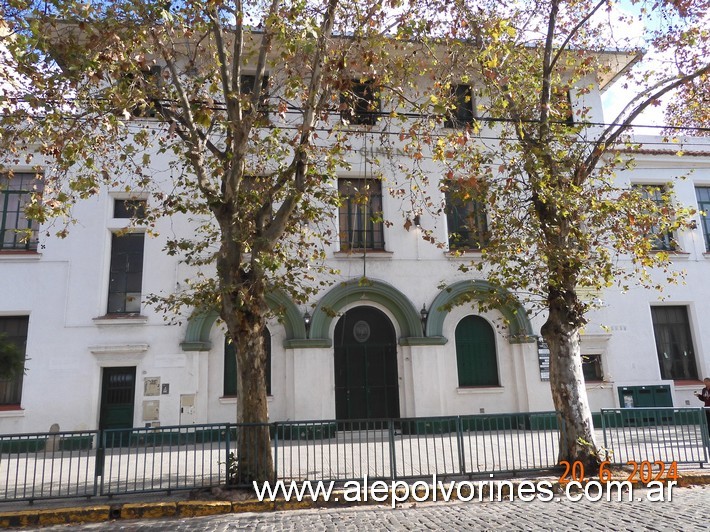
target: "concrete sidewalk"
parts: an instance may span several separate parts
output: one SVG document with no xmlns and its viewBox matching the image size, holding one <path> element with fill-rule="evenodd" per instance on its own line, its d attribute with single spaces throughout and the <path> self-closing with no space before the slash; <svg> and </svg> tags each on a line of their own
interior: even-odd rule
<svg viewBox="0 0 710 532">
<path fill-rule="evenodd" d="M 302 502 L 282 500 L 258 502 L 252 490 L 230 491 L 218 489 L 202 490 L 162 493 L 74 499 L 44 500 L 33 503 L 21 502 L 0 503 L 0 528 L 17 528 L 123 520 L 205 516 L 230 513 L 261 512 L 315 508 L 327 508 L 368 504 L 383 504 L 372 500 L 365 502 L 346 502 L 343 497 L 336 497 L 343 492 L 335 490 L 330 500 L 326 501 L 321 497 L 313 502 L 308 496 Z M 710 470 L 700 469 L 679 469 L 678 487 L 697 485 L 710 485 Z M 549 472 L 539 476 L 509 477 L 494 477 L 494 481 L 508 480 L 514 488 L 524 482 L 535 482 L 548 481 L 555 490 L 560 490 L 559 477 Z M 616 469 L 612 480 L 619 481 L 626 480 L 629 473 Z M 441 477 L 447 485 L 450 480 L 464 481 L 469 479 L 457 477 Z M 474 484 L 480 480 L 487 482 L 489 477 L 473 478 Z M 481 492 L 487 497 L 487 485 Z M 411 495 L 408 502 L 415 502 Z"/>
</svg>

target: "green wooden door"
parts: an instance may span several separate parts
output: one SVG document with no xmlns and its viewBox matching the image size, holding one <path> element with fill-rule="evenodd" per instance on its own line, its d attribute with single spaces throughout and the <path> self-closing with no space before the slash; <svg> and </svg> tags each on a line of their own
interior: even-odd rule
<svg viewBox="0 0 710 532">
<path fill-rule="evenodd" d="M 483 317 L 470 315 L 462 319 L 457 326 L 455 332 L 458 376 L 460 387 L 489 386 L 499 386 L 495 339 L 495 334 L 490 324 Z"/>
<path fill-rule="evenodd" d="M 335 331 L 335 384 L 336 416 L 338 420 L 398 418 L 400 414 L 399 409 L 399 396 L 396 334 L 392 323 L 384 313 L 372 307 L 363 306 L 349 310 L 337 323 Z"/>
<path fill-rule="evenodd" d="M 103 368 L 99 429 L 111 431 L 107 433 L 107 446 L 117 446 L 127 444 L 130 431 L 113 431 L 109 429 L 131 429 L 133 426 L 136 367 L 131 367 Z"/>
</svg>

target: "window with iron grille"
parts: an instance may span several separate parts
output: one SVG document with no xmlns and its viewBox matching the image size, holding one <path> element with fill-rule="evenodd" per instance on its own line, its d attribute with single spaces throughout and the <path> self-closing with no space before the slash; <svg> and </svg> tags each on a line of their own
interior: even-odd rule
<svg viewBox="0 0 710 532">
<path fill-rule="evenodd" d="M 140 314 L 141 305 L 144 241 L 144 233 L 128 233 L 126 234 L 112 234 L 110 272 L 107 314 Z"/>
<path fill-rule="evenodd" d="M 661 372 L 661 379 L 688 380 L 696 380 L 698 376 L 688 316 L 687 307 L 683 306 L 655 306 L 651 308 L 653 326 L 658 358 Z"/>
<path fill-rule="evenodd" d="M 4 345 L 17 350 L 24 359 L 26 347 L 29 316 L 2 316 L 0 319 L 0 348 Z M 0 405 L 15 405 L 19 406 L 21 402 L 23 377 L 23 372 L 21 371 L 11 377 L 0 378 Z"/>
<path fill-rule="evenodd" d="M 487 215 L 485 207 L 481 201 L 471 195 L 465 188 L 455 181 L 446 181 L 444 188 L 446 205 L 445 209 L 447 220 L 449 249 L 454 250 L 473 250 L 482 249 L 488 242 L 488 232 Z"/>
<path fill-rule="evenodd" d="M 474 105 L 474 100 L 471 86 L 463 84 L 452 86 L 451 94 L 452 102 L 455 107 L 448 112 L 444 125 L 447 128 L 464 128 L 468 125 L 472 124 L 475 116 Z"/>
<path fill-rule="evenodd" d="M 223 397 L 235 397 L 238 395 L 237 390 L 237 369 L 236 350 L 235 345 L 227 334 L 224 344 L 224 370 L 223 393 Z M 266 380 L 267 395 L 272 395 L 271 380 L 271 335 L 268 328 L 264 328 L 262 335 L 266 354 L 265 380 Z"/>
<path fill-rule="evenodd" d="M 704 239 L 706 252 L 710 252 L 710 187 L 696 187 L 696 195 L 701 218 L 701 223 Z"/>
<path fill-rule="evenodd" d="M 672 251 L 676 250 L 676 245 L 671 231 L 662 231 L 659 225 L 651 225 L 650 230 L 647 236 L 652 239 L 652 249 L 659 251 Z M 664 205 L 664 201 L 663 196 L 666 192 L 664 186 L 654 185 L 632 185 L 636 188 L 640 190 L 642 195 L 645 199 L 650 200 L 660 206 Z"/>
<path fill-rule="evenodd" d="M 340 251 L 363 250 L 384 250 L 384 241 L 381 182 L 374 179 L 339 179 L 338 185 L 340 200 L 339 218 L 340 246 Z"/>
<path fill-rule="evenodd" d="M 36 250 L 38 239 L 38 223 L 27 218 L 25 211 L 26 207 L 33 201 L 33 197 L 39 196 L 43 189 L 43 183 L 34 172 L 15 172 L 11 174 L 0 174 L 0 250 Z"/>
<path fill-rule="evenodd" d="M 372 80 L 364 81 L 353 80 L 348 91 L 341 92 L 340 98 L 341 110 L 341 118 L 350 124 L 357 125 L 375 125 L 380 112 L 381 102 L 376 86 Z"/>
</svg>

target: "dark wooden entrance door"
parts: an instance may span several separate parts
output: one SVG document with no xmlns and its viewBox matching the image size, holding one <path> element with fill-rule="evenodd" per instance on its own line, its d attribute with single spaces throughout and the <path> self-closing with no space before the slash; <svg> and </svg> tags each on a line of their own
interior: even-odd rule
<svg viewBox="0 0 710 532">
<path fill-rule="evenodd" d="M 399 407 L 399 396 L 396 334 L 392 323 L 384 313 L 374 307 L 362 306 L 347 311 L 336 324 L 334 341 L 335 363 L 335 384 L 336 416 L 338 420 L 389 418 L 398 418 L 400 414 Z"/>
<path fill-rule="evenodd" d="M 131 367 L 103 368 L 99 429 L 103 430 L 108 429 L 129 429 L 133 427 L 136 367 Z M 107 433 L 107 446 L 128 444 L 129 431 L 111 432 Z"/>
</svg>

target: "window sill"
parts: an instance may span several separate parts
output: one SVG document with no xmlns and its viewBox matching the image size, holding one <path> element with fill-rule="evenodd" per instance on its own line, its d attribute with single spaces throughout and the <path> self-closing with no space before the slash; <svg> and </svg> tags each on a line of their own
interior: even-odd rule
<svg viewBox="0 0 710 532">
<path fill-rule="evenodd" d="M 394 253 L 384 250 L 354 250 L 350 251 L 340 251 L 334 252 L 334 257 L 340 259 L 360 259 L 364 257 L 380 260 L 384 260 L 391 259 Z"/>
<path fill-rule="evenodd" d="M 218 398 L 220 404 L 236 404 L 237 402 L 237 396 L 223 396 Z M 273 401 L 273 395 L 268 395 L 267 398 L 267 402 L 270 403 Z"/>
<path fill-rule="evenodd" d="M 148 319 L 147 317 L 139 314 L 108 314 L 103 316 L 97 317 L 92 320 L 96 325 L 138 325 L 147 323 Z"/>
<path fill-rule="evenodd" d="M 662 250 L 650 250 L 650 254 L 667 253 L 671 258 L 676 259 L 686 260 L 690 258 L 690 253 L 676 250 Z"/>
<path fill-rule="evenodd" d="M 613 383 L 609 381 L 592 381 L 586 382 L 585 380 L 585 385 L 586 389 L 612 389 Z"/>
<path fill-rule="evenodd" d="M 695 389 L 699 387 L 704 387 L 704 382 L 700 380 L 689 379 L 691 380 L 675 380 L 674 383 L 675 388 L 691 388 Z"/>
<path fill-rule="evenodd" d="M 36 261 L 41 260 L 42 254 L 37 251 L 19 250 L 0 250 L 0 261 Z"/>
<path fill-rule="evenodd" d="M 452 260 L 461 259 L 482 258 L 482 249 L 462 249 L 460 250 L 453 250 L 445 251 L 444 253 L 447 258 Z"/>
<path fill-rule="evenodd" d="M 25 411 L 20 405 L 14 404 L 9 405 L 0 405 L 0 418 L 21 417 L 25 417 Z"/>
<path fill-rule="evenodd" d="M 462 395 L 477 394 L 500 393 L 504 393 L 505 389 L 500 386 L 476 386 L 472 387 L 457 387 L 456 390 L 457 394 Z"/>
</svg>

